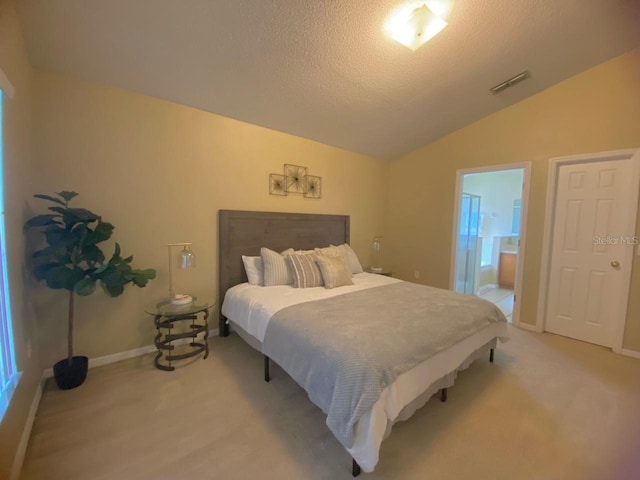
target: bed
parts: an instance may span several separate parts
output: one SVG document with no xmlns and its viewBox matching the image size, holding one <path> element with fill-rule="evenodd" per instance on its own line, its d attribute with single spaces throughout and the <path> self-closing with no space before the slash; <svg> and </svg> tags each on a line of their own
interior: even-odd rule
<svg viewBox="0 0 640 480">
<path fill-rule="evenodd" d="M 219 284 L 221 303 L 220 336 L 228 336 L 230 327 L 248 344 L 265 355 L 265 380 L 269 381 L 269 363 L 271 357 L 306 390 L 309 398 L 327 414 L 327 425 L 353 458 L 352 472 L 355 477 L 362 470 L 369 472 L 375 468 L 382 442 L 390 433 L 395 422 L 407 419 L 436 393 L 440 392 L 442 401 L 446 401 L 447 389 L 453 385 L 457 372 L 468 367 L 473 361 L 486 355 L 492 360 L 498 339 L 507 340 L 506 323 L 500 313 L 496 314 L 500 321 L 482 322 L 470 333 L 460 334 L 445 347 L 423 357 L 417 357 L 411 367 L 390 376 L 386 383 L 382 383 L 370 402 L 358 401 L 351 413 L 351 422 L 335 423 L 336 416 L 332 403 L 344 387 L 329 385 L 325 400 L 323 389 L 315 388 L 310 371 L 297 371 L 307 363 L 313 368 L 320 356 L 351 369 L 349 362 L 356 364 L 350 351 L 353 344 L 348 325 L 341 329 L 344 319 L 337 320 L 335 312 L 324 318 L 327 322 L 311 318 L 304 324 L 304 309 L 321 305 L 328 308 L 336 303 L 348 301 L 372 302 L 383 292 L 394 291 L 398 302 L 406 302 L 400 294 L 405 289 L 408 295 L 453 295 L 446 291 L 419 286 L 384 276 L 365 273 L 353 275 L 354 286 L 326 289 L 321 287 L 296 289 L 289 285 L 262 287 L 248 284 L 241 255 L 259 255 L 261 246 L 280 251 L 287 249 L 306 250 L 331 244 L 338 245 L 349 242 L 349 216 L 236 211 L 220 210 L 219 215 Z M 331 343 L 325 346 L 312 342 L 317 351 L 306 356 L 308 344 L 295 351 L 295 361 L 287 359 L 289 346 L 305 341 L 308 330 L 301 333 L 291 329 L 311 327 L 323 329 L 313 333 L 312 338 L 329 338 Z M 393 337 L 388 330 L 372 328 L 376 335 L 366 335 L 374 340 L 378 337 Z M 493 305 L 473 303 L 472 309 L 485 308 L 487 317 L 493 315 Z M 375 359 L 386 356 L 381 350 L 366 358 Z M 324 381 L 331 376 L 321 371 L 316 376 Z M 283 322 L 285 312 L 295 321 Z M 349 316 L 357 317 L 359 310 L 355 309 Z M 335 353 L 323 355 L 322 348 Z M 467 297 L 458 296 L 460 301 L 467 302 Z M 289 330 L 280 328 L 284 324 Z"/>
</svg>

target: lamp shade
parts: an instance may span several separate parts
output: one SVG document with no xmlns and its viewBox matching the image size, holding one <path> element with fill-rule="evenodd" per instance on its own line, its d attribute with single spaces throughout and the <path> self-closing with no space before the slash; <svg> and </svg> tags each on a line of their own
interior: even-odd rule
<svg viewBox="0 0 640 480">
<path fill-rule="evenodd" d="M 195 268 L 196 262 L 195 255 L 193 251 L 191 250 L 189 245 L 185 245 L 183 249 L 179 254 L 179 268 L 186 269 Z"/>
<path fill-rule="evenodd" d="M 375 236 L 372 243 L 372 262 L 371 271 L 381 271 L 380 259 L 381 243 L 381 236 Z"/>
<path fill-rule="evenodd" d="M 172 256 L 171 247 L 180 246 L 184 248 L 178 253 L 178 265 L 180 269 L 189 269 L 195 267 L 195 255 L 190 247 L 191 243 L 171 243 L 167 245 L 169 256 L 168 255 L 169 267 L 169 297 L 172 305 L 184 305 L 192 302 L 192 296 L 185 294 L 175 293 L 173 286 L 172 267 L 175 257 Z"/>
</svg>

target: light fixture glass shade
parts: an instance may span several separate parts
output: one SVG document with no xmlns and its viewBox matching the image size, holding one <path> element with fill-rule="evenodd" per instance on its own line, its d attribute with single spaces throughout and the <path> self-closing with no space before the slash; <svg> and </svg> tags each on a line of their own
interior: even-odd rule
<svg viewBox="0 0 640 480">
<path fill-rule="evenodd" d="M 395 40 L 413 51 L 417 50 L 421 46 L 440 32 L 447 26 L 447 22 L 442 19 L 435 14 L 424 1 L 422 2 L 413 2 L 405 5 L 393 13 L 385 25 L 385 29 L 388 35 Z"/>
<path fill-rule="evenodd" d="M 195 267 L 195 254 L 190 248 L 191 243 L 172 243 L 167 245 L 169 256 L 169 296 L 171 304 L 177 306 L 191 303 L 193 299 L 191 295 L 178 293 L 174 292 L 172 270 L 175 257 L 172 256 L 171 247 L 180 246 L 184 248 L 178 254 L 179 269 L 189 269 Z"/>
<path fill-rule="evenodd" d="M 372 263 L 371 270 L 375 272 L 382 270 L 380 263 L 381 240 L 382 236 L 375 236 L 372 243 Z"/>
<path fill-rule="evenodd" d="M 184 269 L 195 268 L 196 263 L 194 262 L 196 261 L 194 252 L 190 249 L 189 245 L 185 245 L 184 249 L 179 253 L 179 268 Z"/>
</svg>

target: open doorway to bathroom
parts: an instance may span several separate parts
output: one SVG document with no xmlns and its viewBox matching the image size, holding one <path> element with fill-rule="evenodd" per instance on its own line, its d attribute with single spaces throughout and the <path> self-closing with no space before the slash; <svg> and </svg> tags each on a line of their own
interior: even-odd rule
<svg viewBox="0 0 640 480">
<path fill-rule="evenodd" d="M 458 171 L 454 225 L 454 248 L 452 254 L 451 288 L 460 293 L 476 295 L 491 301 L 501 309 L 509 321 L 517 324 L 519 319 L 519 306 L 518 302 L 524 253 L 524 229 L 526 225 L 526 200 L 528 193 L 530 164 L 511 165 Z"/>
</svg>

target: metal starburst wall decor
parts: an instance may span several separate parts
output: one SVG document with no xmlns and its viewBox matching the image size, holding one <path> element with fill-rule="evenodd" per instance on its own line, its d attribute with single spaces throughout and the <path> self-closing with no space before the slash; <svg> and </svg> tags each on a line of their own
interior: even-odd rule
<svg viewBox="0 0 640 480">
<path fill-rule="evenodd" d="M 269 174 L 269 194 L 279 196 L 286 196 L 290 194 L 296 194 L 301 195 L 305 198 L 320 199 L 322 195 L 322 178 L 318 176 L 308 175 L 308 167 L 290 164 L 284 164 L 284 174 Z"/>
</svg>

